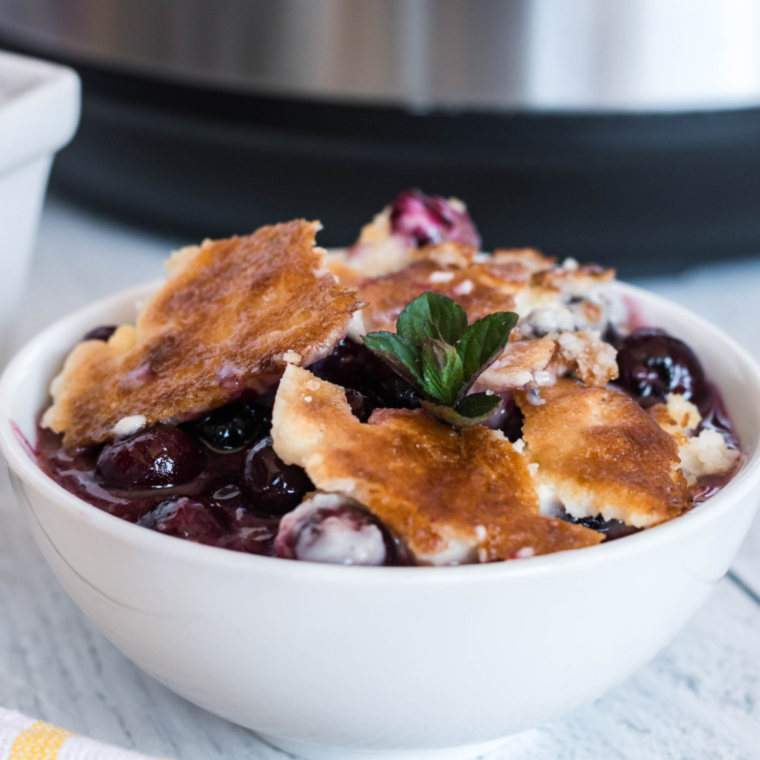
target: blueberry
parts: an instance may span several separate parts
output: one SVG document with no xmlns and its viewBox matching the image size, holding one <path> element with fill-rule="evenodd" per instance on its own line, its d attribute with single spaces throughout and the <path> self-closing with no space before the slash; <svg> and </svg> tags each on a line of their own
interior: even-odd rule
<svg viewBox="0 0 760 760">
<path fill-rule="evenodd" d="M 140 519 L 138 524 L 161 533 L 205 544 L 213 544 L 228 532 L 228 522 L 224 512 L 207 499 L 200 497 L 180 497 L 162 502 Z"/>
<path fill-rule="evenodd" d="M 117 329 L 117 326 L 101 326 L 91 330 L 83 336 L 82 341 L 97 340 L 107 342 Z"/>
<path fill-rule="evenodd" d="M 506 398 L 495 414 L 493 420 L 489 420 L 489 426 L 501 431 L 510 442 L 515 442 L 522 437 L 522 428 L 524 420 L 524 415 L 511 396 Z"/>
<path fill-rule="evenodd" d="M 699 429 L 711 429 L 715 430 L 721 434 L 731 448 L 739 449 L 739 440 L 736 432 L 726 410 L 721 396 L 718 390 L 710 384 L 708 397 L 699 408 L 703 418 Z"/>
<path fill-rule="evenodd" d="M 429 196 L 416 189 L 409 189 L 401 192 L 392 203 L 390 215 L 392 233 L 405 237 L 410 244 L 422 246 L 449 241 L 480 247 L 480 237 L 469 215 L 465 209 L 439 196 Z"/>
<path fill-rule="evenodd" d="M 616 347 L 622 339 L 618 332 L 615 325 L 611 322 L 608 322 L 601 336 L 603 341 L 611 344 Z"/>
<path fill-rule="evenodd" d="M 276 554 L 283 558 L 331 564 L 356 565 L 386 565 L 397 564 L 397 553 L 394 539 L 382 523 L 359 504 L 332 494 L 317 494 L 282 519 L 275 543 Z"/>
<path fill-rule="evenodd" d="M 359 389 L 365 387 L 369 379 L 367 375 L 367 355 L 372 353 L 361 344 L 348 339 L 344 339 L 338 343 L 330 355 L 310 366 L 310 370 L 319 378 L 342 387 Z"/>
<path fill-rule="evenodd" d="M 201 472 L 204 466 L 204 456 L 201 447 L 193 437 L 179 428 L 164 426 L 156 426 L 123 440 L 118 440 L 105 446 L 97 458 L 96 471 L 107 484 L 128 489 L 174 486 L 189 482 Z"/>
<path fill-rule="evenodd" d="M 617 358 L 620 374 L 618 384 L 644 407 L 666 400 L 668 393 L 681 394 L 701 409 L 710 400 L 710 391 L 702 365 L 694 352 L 682 341 L 660 330 L 640 329 L 619 341 Z"/>
<path fill-rule="evenodd" d="M 345 391 L 346 398 L 353 414 L 362 422 L 366 422 L 369 418 L 374 410 L 382 405 L 381 401 L 375 395 L 368 392 L 364 393 L 348 387 Z"/>
<path fill-rule="evenodd" d="M 606 542 L 619 539 L 640 532 L 640 529 L 630 526 L 619 520 L 605 520 L 602 516 L 597 516 L 581 518 L 574 518 L 565 514 L 562 518 L 571 523 L 580 525 L 604 534 L 606 537 Z"/>
<path fill-rule="evenodd" d="M 352 389 L 368 397 L 373 407 L 407 408 L 411 409 L 420 407 L 420 398 L 412 386 L 408 383 L 364 345 L 345 339 L 338 344 L 332 354 L 309 368 L 320 378 L 343 387 Z"/>
<path fill-rule="evenodd" d="M 381 400 L 384 407 L 395 408 L 415 409 L 420 407 L 421 403 L 420 396 L 414 388 L 379 358 L 369 352 L 371 357 L 367 363 L 372 366 L 372 373 L 373 379 L 371 387 Z"/>
<path fill-rule="evenodd" d="M 240 450 L 266 433 L 270 424 L 270 420 L 262 410 L 252 408 L 240 403 L 230 403 L 213 411 L 201 419 L 188 425 L 188 429 L 195 433 L 210 449 L 220 452 L 230 452 Z"/>
<path fill-rule="evenodd" d="M 250 502 L 250 510 L 263 516 L 281 516 L 295 508 L 307 493 L 315 488 L 303 469 L 295 465 L 287 465 L 275 454 L 272 438 L 264 438 L 255 444 L 248 452 L 244 461 L 241 482 L 241 489 Z"/>
</svg>

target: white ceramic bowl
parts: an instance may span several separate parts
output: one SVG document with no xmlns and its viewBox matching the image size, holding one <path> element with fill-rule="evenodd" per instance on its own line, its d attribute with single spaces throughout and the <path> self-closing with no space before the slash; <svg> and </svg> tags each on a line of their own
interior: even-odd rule
<svg viewBox="0 0 760 760">
<path fill-rule="evenodd" d="M 728 569 L 760 502 L 760 372 L 750 357 L 724 334 L 686 310 L 635 288 L 620 286 L 624 295 L 636 300 L 652 324 L 663 326 L 695 348 L 722 391 L 749 460 L 739 475 L 715 498 L 675 521 L 607 545 L 509 563 L 451 568 L 358 568 L 309 564 L 246 555 L 178 540 L 123 522 L 79 500 L 48 479 L 31 459 L 16 428 L 32 441 L 36 416 L 46 402 L 47 386 L 69 348 L 91 327 L 133 319 L 135 303 L 154 289 L 155 284 L 114 296 L 60 321 L 30 342 L 12 362 L 0 383 L 0 441 L 37 543 L 69 594 L 100 630 L 135 663 L 173 690 L 210 711 L 255 730 L 273 744 L 308 758 L 337 760 L 388 752 L 393 758 L 422 757 L 436 749 L 435 758 L 475 756 L 507 736 L 552 720 L 602 695 L 648 661 L 676 635 Z"/>
<path fill-rule="evenodd" d="M 78 125 L 80 106 L 80 88 L 78 76 L 70 69 L 31 58 L 0 52 L 0 265 L 2 269 L 0 290 L 0 341 L 8 341 L 8 327 L 20 296 L 31 259 L 32 250 L 48 177 L 54 153 L 71 139 Z M 7 358 L 5 343 L 0 342 L 0 359 Z"/>
</svg>

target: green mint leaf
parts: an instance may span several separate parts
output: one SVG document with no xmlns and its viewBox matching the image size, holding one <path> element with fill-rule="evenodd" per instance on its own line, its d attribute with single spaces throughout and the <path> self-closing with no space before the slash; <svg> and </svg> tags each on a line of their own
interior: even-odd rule
<svg viewBox="0 0 760 760">
<path fill-rule="evenodd" d="M 363 337 L 365 345 L 402 377 L 419 390 L 423 390 L 424 383 L 422 373 L 422 358 L 418 348 L 400 335 L 382 331 L 369 333 Z"/>
<path fill-rule="evenodd" d="M 460 339 L 467 328 L 468 321 L 466 311 L 450 298 L 441 294 L 430 292 L 426 292 L 408 304 L 398 317 L 396 328 L 398 333 L 415 345 L 421 346 L 426 336 L 425 327 L 426 322 L 431 322 L 436 326 L 441 339 L 453 345 Z"/>
<path fill-rule="evenodd" d="M 455 407 L 455 411 L 465 418 L 478 420 L 478 422 L 482 421 L 495 412 L 501 402 L 501 398 L 495 394 L 483 393 L 476 393 L 464 397 Z"/>
<path fill-rule="evenodd" d="M 442 422 L 458 429 L 462 429 L 475 426 L 481 423 L 495 411 L 500 401 L 500 397 L 483 394 L 473 394 L 466 399 L 485 396 L 490 400 L 487 411 L 484 402 L 472 402 L 473 406 L 479 406 L 480 413 L 471 415 L 460 411 L 459 405 L 455 407 L 440 405 L 423 399 L 421 403 L 425 410 Z"/>
<path fill-rule="evenodd" d="M 426 393 L 439 403 L 446 405 L 452 405 L 456 401 L 459 389 L 463 381 L 463 369 L 461 359 L 455 347 L 443 341 L 426 338 L 422 348 L 422 372 L 424 383 L 423 387 Z"/>
<path fill-rule="evenodd" d="M 436 340 L 443 341 L 440 331 L 436 325 L 432 321 L 428 320 L 423 324 L 423 331 L 426 337 Z"/>
<path fill-rule="evenodd" d="M 462 361 L 464 373 L 464 383 L 460 392 L 461 399 L 481 373 L 495 360 L 505 347 L 512 329 L 516 323 L 518 318 L 517 314 L 510 312 L 498 312 L 486 316 L 470 325 L 455 345 Z"/>
<path fill-rule="evenodd" d="M 501 353 L 517 320 L 517 314 L 505 312 L 491 314 L 469 326 L 466 313 L 455 301 L 441 294 L 429 292 L 423 294 L 407 305 L 397 320 L 397 333 L 375 332 L 365 336 L 365 345 L 424 396 L 422 406 L 440 420 L 459 429 L 478 424 L 491 415 L 498 407 L 500 399 L 492 394 L 483 393 L 466 395 L 477 378 Z"/>
</svg>

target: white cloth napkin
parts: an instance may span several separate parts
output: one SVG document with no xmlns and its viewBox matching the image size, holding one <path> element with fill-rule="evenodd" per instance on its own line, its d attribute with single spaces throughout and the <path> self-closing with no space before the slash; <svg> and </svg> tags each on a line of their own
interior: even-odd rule
<svg viewBox="0 0 760 760">
<path fill-rule="evenodd" d="M 0 708 L 0 760 L 155 760 L 143 755 L 100 743 L 27 717 L 19 713 Z"/>
</svg>

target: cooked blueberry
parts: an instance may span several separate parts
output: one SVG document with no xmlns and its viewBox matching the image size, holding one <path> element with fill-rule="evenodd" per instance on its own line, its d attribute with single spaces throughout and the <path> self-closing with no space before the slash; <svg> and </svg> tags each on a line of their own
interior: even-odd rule
<svg viewBox="0 0 760 760">
<path fill-rule="evenodd" d="M 524 415 L 511 396 L 506 398 L 494 416 L 492 420 L 489 419 L 488 426 L 501 431 L 510 442 L 515 442 L 522 437 L 522 428 L 524 420 Z"/>
<path fill-rule="evenodd" d="M 719 474 L 701 476 L 695 485 L 690 489 L 692 498 L 694 504 L 702 503 L 716 494 L 719 490 L 725 486 L 730 477 L 726 472 Z"/>
<path fill-rule="evenodd" d="M 262 410 L 255 409 L 240 403 L 230 403 L 213 411 L 200 420 L 192 423 L 188 427 L 210 448 L 216 451 L 225 452 L 235 451 L 243 448 L 266 433 L 271 422 Z"/>
<path fill-rule="evenodd" d="M 367 375 L 367 355 L 373 354 L 361 344 L 348 339 L 344 339 L 338 343 L 330 355 L 314 364 L 309 368 L 317 377 L 342 387 L 359 388 L 364 387 L 369 379 Z"/>
<path fill-rule="evenodd" d="M 621 337 L 618 332 L 615 325 L 611 322 L 608 322 L 601 336 L 603 341 L 612 344 L 613 346 L 617 346 L 621 340 Z"/>
<path fill-rule="evenodd" d="M 295 465 L 286 465 L 275 453 L 271 438 L 264 438 L 253 446 L 247 454 L 244 463 L 241 484 L 243 493 L 250 501 L 250 509 L 257 514 L 269 516 L 280 516 L 294 509 L 302 500 L 305 494 L 315 488 L 303 469 Z"/>
<path fill-rule="evenodd" d="M 395 408 L 418 408 L 420 404 L 419 396 L 413 388 L 364 345 L 346 339 L 339 343 L 331 355 L 309 368 L 319 377 L 342 387 L 356 390 L 368 397 L 376 407 L 381 406 Z"/>
<path fill-rule="evenodd" d="M 225 513 L 207 499 L 199 497 L 178 497 L 161 503 L 139 520 L 138 524 L 164 534 L 208 544 L 213 543 L 229 531 Z"/>
<path fill-rule="evenodd" d="M 363 345 L 359 345 L 357 361 L 362 370 L 361 383 L 353 386 L 364 392 L 370 392 L 378 398 L 381 406 L 393 408 L 420 408 L 420 398 L 415 389 L 400 376 L 375 354 Z"/>
<path fill-rule="evenodd" d="M 464 207 L 439 196 L 429 196 L 416 189 L 409 189 L 401 192 L 392 203 L 390 215 L 392 233 L 405 237 L 410 244 L 422 246 L 449 241 L 480 247 L 480 237 L 469 215 Z"/>
<path fill-rule="evenodd" d="M 640 529 L 630 526 L 619 520 L 605 520 L 602 516 L 597 516 L 581 518 L 574 518 L 568 515 L 564 515 L 562 519 L 572 523 L 580 525 L 599 532 L 605 534 L 606 541 L 610 541 L 625 537 L 640 532 Z"/>
<path fill-rule="evenodd" d="M 374 369 L 374 389 L 385 407 L 413 409 L 420 407 L 421 403 L 420 397 L 416 390 L 385 363 L 373 355 L 376 365 Z"/>
<path fill-rule="evenodd" d="M 179 428 L 164 426 L 156 426 L 125 439 L 116 441 L 105 446 L 98 457 L 96 468 L 99 475 L 107 484 L 127 489 L 174 486 L 189 482 L 203 470 L 204 456 L 201 447 L 193 437 Z"/>
<path fill-rule="evenodd" d="M 722 435 L 730 447 L 738 449 L 739 445 L 738 437 L 726 410 L 722 399 L 717 389 L 713 386 L 709 384 L 709 393 L 708 397 L 699 408 L 703 418 L 699 429 L 714 429 Z"/>
<path fill-rule="evenodd" d="M 669 393 L 681 394 L 700 408 L 709 400 L 710 392 L 701 363 L 693 351 L 682 341 L 659 330 L 640 329 L 619 341 L 617 358 L 620 374 L 618 384 L 645 407 L 664 401 Z"/>
<path fill-rule="evenodd" d="M 213 492 L 212 497 L 215 501 L 227 501 L 233 499 L 235 499 L 240 496 L 240 491 L 237 484 L 228 484 L 219 488 Z"/>
<path fill-rule="evenodd" d="M 349 565 L 369 565 L 374 566 L 396 564 L 396 553 L 395 542 L 386 528 L 368 511 L 356 503 L 337 495 L 329 494 L 317 494 L 282 519 L 275 543 L 275 549 L 279 557 L 312 562 Z"/>
<path fill-rule="evenodd" d="M 117 329 L 117 326 L 102 326 L 95 328 L 83 336 L 82 341 L 97 340 L 107 342 Z"/>
<path fill-rule="evenodd" d="M 260 414 L 271 420 L 271 414 L 279 385 L 279 380 L 266 391 L 260 394 L 247 395 L 245 398 L 245 404 L 250 407 L 255 414 Z"/>
<path fill-rule="evenodd" d="M 381 401 L 373 394 L 361 392 L 348 387 L 345 391 L 346 398 L 353 414 L 362 422 L 366 422 L 369 418 L 374 410 L 382 405 Z"/>
</svg>

